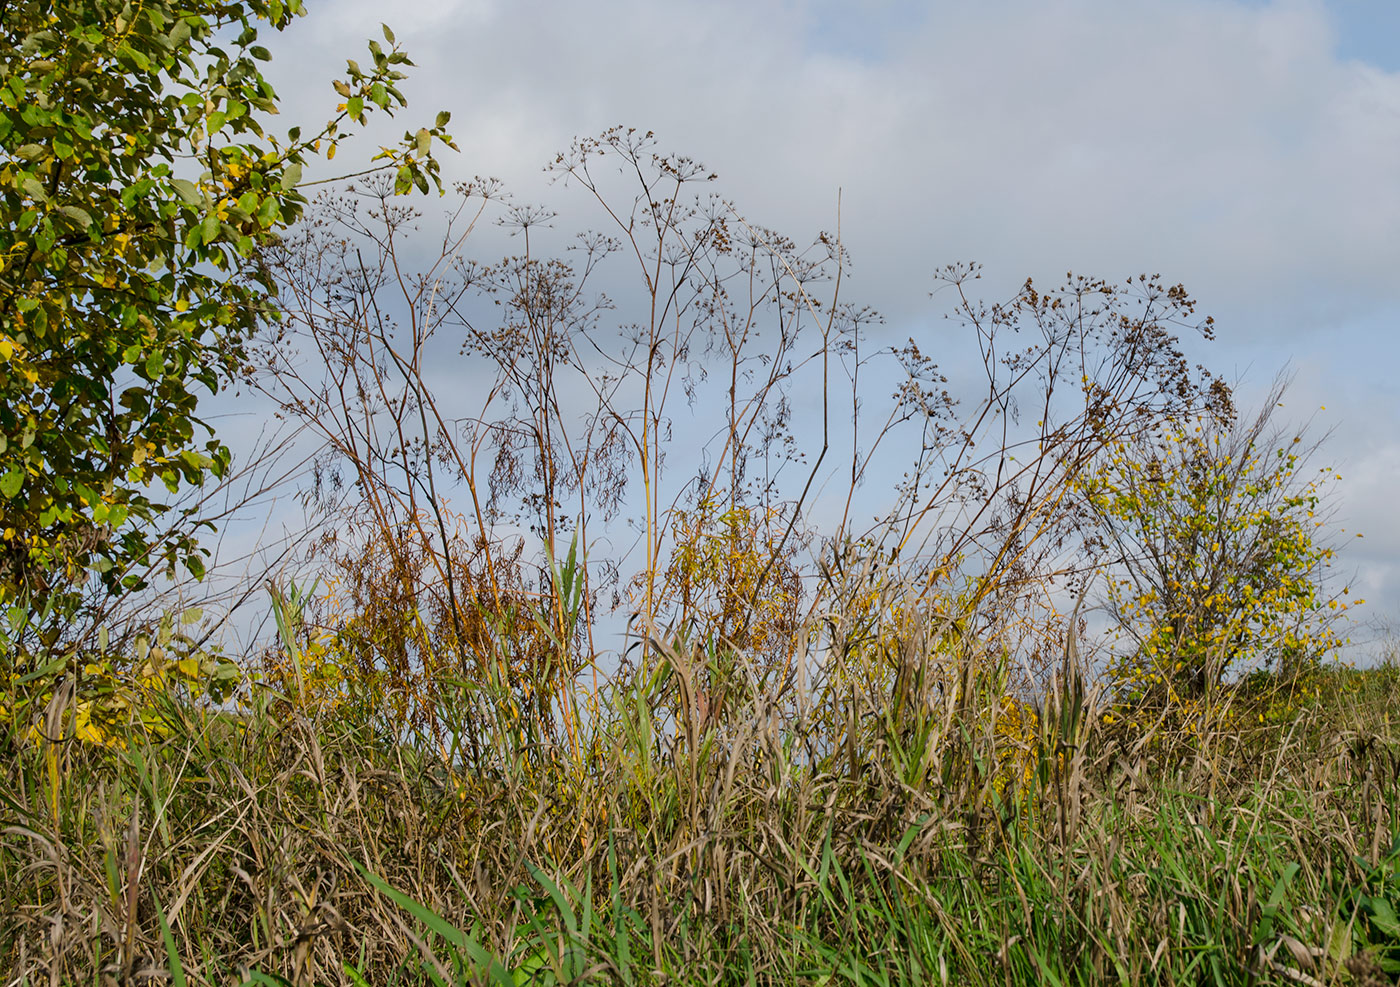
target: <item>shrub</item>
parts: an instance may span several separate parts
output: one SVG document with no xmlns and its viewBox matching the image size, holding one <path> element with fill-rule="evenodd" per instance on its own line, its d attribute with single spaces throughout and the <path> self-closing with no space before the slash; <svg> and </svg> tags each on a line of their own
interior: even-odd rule
<svg viewBox="0 0 1400 987">
<path fill-rule="evenodd" d="M 1102 549 L 1107 555 L 1106 608 L 1121 643 L 1110 670 L 1123 698 L 1133 705 L 1194 707 L 1206 701 L 1226 679 L 1258 668 L 1290 680 L 1314 668 L 1338 646 L 1334 619 L 1349 606 L 1346 589 L 1329 595 L 1324 574 L 1335 554 L 1322 532 L 1325 494 L 1334 476 L 1330 467 L 1310 472 L 1305 438 L 1270 428 L 1283 388 L 1279 386 L 1253 421 L 1244 427 L 1217 414 L 1183 418 L 1113 444 L 1080 483 Z"/>
</svg>

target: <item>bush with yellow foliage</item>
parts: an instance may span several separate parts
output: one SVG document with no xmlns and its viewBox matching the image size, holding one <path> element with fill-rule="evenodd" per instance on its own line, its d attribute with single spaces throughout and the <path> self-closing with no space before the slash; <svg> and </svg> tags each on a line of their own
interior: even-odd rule
<svg viewBox="0 0 1400 987">
<path fill-rule="evenodd" d="M 1250 671 L 1268 671 L 1277 681 L 1295 684 L 1339 647 L 1335 618 L 1353 604 L 1346 589 L 1330 594 L 1324 577 L 1336 550 L 1322 538 L 1325 494 L 1335 476 L 1330 468 L 1310 469 L 1305 439 L 1270 427 L 1284 387 L 1279 383 L 1253 421 L 1244 426 L 1218 415 L 1182 419 L 1113 445 L 1079 483 L 1107 563 L 1106 606 L 1120 645 L 1110 668 L 1121 698 L 1139 710 L 1201 710 L 1209 707 L 1223 685 Z"/>
</svg>

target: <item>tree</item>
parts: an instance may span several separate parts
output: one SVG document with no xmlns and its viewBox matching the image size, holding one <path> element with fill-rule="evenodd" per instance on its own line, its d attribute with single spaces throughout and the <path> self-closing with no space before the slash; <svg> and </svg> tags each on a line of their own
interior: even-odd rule
<svg viewBox="0 0 1400 987">
<path fill-rule="evenodd" d="M 154 567 L 183 565 L 198 578 L 204 568 L 195 538 L 198 519 L 173 515 L 163 496 L 225 473 L 231 453 L 196 416 L 198 401 L 241 373 L 248 336 L 261 321 L 278 319 L 274 285 L 258 253 L 299 217 L 305 200 L 297 188 L 304 163 L 320 151 L 332 158 L 346 122 L 362 123 L 373 107 L 391 113 L 406 103 L 396 86 L 409 62 L 386 26 L 387 49 L 371 41 L 372 67 L 349 61 L 347 78 L 333 82 L 341 101 L 334 117 L 312 136 L 294 127 L 281 140 L 265 130 L 278 98 L 258 67 L 270 54 L 256 43 L 260 23 L 282 31 L 304 8 L 299 0 L 0 0 L 0 411 L 0 602 L 36 607 L 61 597 L 96 571 L 111 593 L 141 586 Z M 395 172 L 398 192 L 439 183 L 433 141 L 452 146 L 443 112 L 432 128 L 420 129 L 374 157 Z"/>
<path fill-rule="evenodd" d="M 1304 437 L 1275 429 L 1271 422 L 1283 390 L 1281 383 L 1269 396 L 1262 411 L 1247 426 L 1217 414 L 1182 418 L 1130 442 L 1116 442 L 1082 483 L 1102 541 L 1110 555 L 1107 607 L 1128 647 L 1118 658 L 1114 676 L 1132 697 L 1152 703 L 1202 701 L 1231 671 L 1260 668 L 1290 675 L 1306 669 L 1336 645 L 1332 618 L 1347 605 L 1342 597 L 1326 595 L 1322 577 L 1334 550 L 1319 538 L 1323 494 L 1333 472 L 1327 467 L 1309 475 Z"/>
</svg>

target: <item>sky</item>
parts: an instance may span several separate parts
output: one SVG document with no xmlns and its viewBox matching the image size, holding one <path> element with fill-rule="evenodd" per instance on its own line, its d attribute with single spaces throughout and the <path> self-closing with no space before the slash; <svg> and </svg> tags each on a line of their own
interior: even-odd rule
<svg viewBox="0 0 1400 987">
<path fill-rule="evenodd" d="M 417 66 L 403 87 L 411 105 L 385 133 L 418 126 L 446 108 L 461 152 L 442 159 L 448 177 L 497 176 L 520 198 L 555 196 L 541 168 L 573 138 L 619 124 L 655 131 L 661 147 L 696 157 L 719 176 L 718 189 L 749 215 L 802 239 L 839 223 L 854 264 L 848 297 L 881 310 L 891 342 L 909 336 L 942 314 L 931 273 L 946 263 L 974 259 L 985 266 L 988 297 L 1003 297 L 1028 276 L 1050 285 L 1071 271 L 1117 280 L 1146 271 L 1183 283 L 1218 324 L 1218 339 L 1189 353 L 1236 384 L 1246 407 L 1285 369 L 1296 375 L 1283 414 L 1329 436 L 1320 456 L 1338 467 L 1337 520 L 1345 539 L 1340 565 L 1376 620 L 1400 620 L 1400 532 L 1394 494 L 1400 477 L 1400 393 L 1393 368 L 1400 357 L 1400 5 L 1391 0 L 995 0 L 914 3 L 907 0 L 629 0 L 420 0 L 399 6 L 368 0 L 309 1 L 310 14 L 268 43 L 284 121 L 324 120 L 337 101 L 329 83 L 387 20 Z"/>
</svg>

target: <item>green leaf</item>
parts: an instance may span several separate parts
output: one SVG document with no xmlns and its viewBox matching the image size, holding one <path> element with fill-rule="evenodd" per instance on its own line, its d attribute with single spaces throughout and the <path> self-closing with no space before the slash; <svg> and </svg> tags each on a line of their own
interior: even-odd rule
<svg viewBox="0 0 1400 987">
<path fill-rule="evenodd" d="M 46 216 L 40 221 L 35 238 L 35 245 L 41 253 L 47 253 L 51 250 L 56 240 L 56 234 L 51 219 Z M 45 311 L 41 308 L 36 310 L 37 318 Z"/>
<path fill-rule="evenodd" d="M 47 191 L 42 183 L 32 175 L 25 174 L 20 177 L 20 186 L 24 193 L 37 202 L 47 202 L 49 197 Z"/>
<path fill-rule="evenodd" d="M 12 499 L 17 495 L 24 482 L 25 473 L 16 466 L 12 466 L 0 480 L 0 495 L 4 496 L 7 500 Z"/>
<path fill-rule="evenodd" d="M 293 161 L 287 164 L 282 173 L 281 182 L 281 187 L 285 192 L 295 188 L 300 183 L 302 175 L 302 165 L 298 162 Z"/>
<path fill-rule="evenodd" d="M 440 111 L 437 115 L 435 121 L 435 128 L 440 129 L 446 126 L 451 119 L 451 115 L 449 111 Z"/>
<path fill-rule="evenodd" d="M 1373 926 L 1393 939 L 1400 941 L 1400 918 L 1397 914 L 1395 909 L 1387 899 L 1379 897 L 1370 897 L 1367 901 L 1367 910 L 1370 916 Z"/>
<path fill-rule="evenodd" d="M 353 96 L 347 102 L 347 112 L 353 120 L 359 121 L 362 118 L 364 101 L 362 97 L 358 96 Z"/>
<path fill-rule="evenodd" d="M 213 464 L 213 460 L 206 456 L 194 450 L 185 449 L 180 452 L 181 459 L 194 469 L 199 470 L 206 470 L 212 468 Z"/>
<path fill-rule="evenodd" d="M 73 205 L 65 205 L 60 207 L 59 212 L 75 222 L 85 231 L 89 229 L 93 224 L 93 220 L 90 214 L 80 207 Z"/>
</svg>

